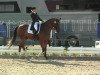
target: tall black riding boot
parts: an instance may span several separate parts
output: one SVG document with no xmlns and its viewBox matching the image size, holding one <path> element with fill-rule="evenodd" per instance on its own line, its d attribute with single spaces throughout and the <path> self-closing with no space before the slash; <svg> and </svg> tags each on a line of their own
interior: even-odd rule
<svg viewBox="0 0 100 75">
<path fill-rule="evenodd" d="M 35 30 L 32 30 L 33 34 L 33 35 L 37 32 Z"/>
<path fill-rule="evenodd" d="M 38 31 L 37 32 L 36 30 L 35 35 L 37 35 Z"/>
</svg>

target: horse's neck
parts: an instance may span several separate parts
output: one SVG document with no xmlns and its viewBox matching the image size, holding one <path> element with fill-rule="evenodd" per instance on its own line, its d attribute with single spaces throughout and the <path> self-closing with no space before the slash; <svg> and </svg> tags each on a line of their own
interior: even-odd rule
<svg viewBox="0 0 100 75">
<path fill-rule="evenodd" d="M 52 28 L 48 28 L 48 32 L 50 35 L 50 31 L 51 33 Z"/>
<path fill-rule="evenodd" d="M 50 26 L 50 22 L 45 22 L 47 23 L 42 24 L 41 29 L 41 31 L 43 31 L 48 34 L 50 34 L 50 33 L 52 29 L 51 24 Z"/>
</svg>

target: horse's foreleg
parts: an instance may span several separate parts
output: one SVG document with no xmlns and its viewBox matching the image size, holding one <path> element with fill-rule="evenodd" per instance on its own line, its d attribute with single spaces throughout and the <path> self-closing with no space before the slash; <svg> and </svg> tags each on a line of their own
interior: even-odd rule
<svg viewBox="0 0 100 75">
<path fill-rule="evenodd" d="M 42 52 L 45 58 L 47 59 L 46 50 L 48 49 L 46 47 L 42 47 Z"/>
<path fill-rule="evenodd" d="M 47 55 L 46 54 L 47 48 L 48 40 L 46 40 L 40 39 L 39 41 L 41 46 L 43 55 L 44 55 L 45 59 L 47 59 Z"/>
</svg>

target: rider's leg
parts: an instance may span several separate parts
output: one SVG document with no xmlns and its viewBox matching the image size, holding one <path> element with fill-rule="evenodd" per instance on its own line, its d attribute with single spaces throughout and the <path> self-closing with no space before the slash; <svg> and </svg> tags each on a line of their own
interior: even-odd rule
<svg viewBox="0 0 100 75">
<path fill-rule="evenodd" d="M 34 27 L 32 31 L 34 35 L 36 32 L 35 28 Z"/>
<path fill-rule="evenodd" d="M 37 34 L 39 30 L 39 23 L 37 22 L 34 24 L 35 32 L 34 34 Z"/>
<path fill-rule="evenodd" d="M 39 30 L 39 24 L 37 24 L 37 30 L 35 34 L 37 34 Z"/>
</svg>

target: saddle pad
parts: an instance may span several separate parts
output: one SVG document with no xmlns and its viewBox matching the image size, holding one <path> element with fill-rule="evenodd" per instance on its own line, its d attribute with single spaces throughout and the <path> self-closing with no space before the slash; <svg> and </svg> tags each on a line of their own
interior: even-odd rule
<svg viewBox="0 0 100 75">
<path fill-rule="evenodd" d="M 30 30 L 31 26 L 31 24 L 29 24 L 27 32 L 31 34 L 33 34 L 32 30 Z M 50 33 L 50 37 L 51 39 L 54 33 L 52 29 Z M 38 32 L 39 34 L 40 30 L 40 28 Z"/>
<path fill-rule="evenodd" d="M 32 30 L 30 30 L 31 26 L 31 24 L 29 24 L 27 32 L 31 34 L 33 34 Z"/>
<path fill-rule="evenodd" d="M 31 24 L 29 24 L 27 32 L 31 34 L 33 34 L 32 30 L 30 30 L 31 26 Z M 37 34 L 40 32 L 40 28 L 39 26 L 39 30 Z M 37 28 L 35 24 L 34 28 L 36 29 Z"/>
</svg>

